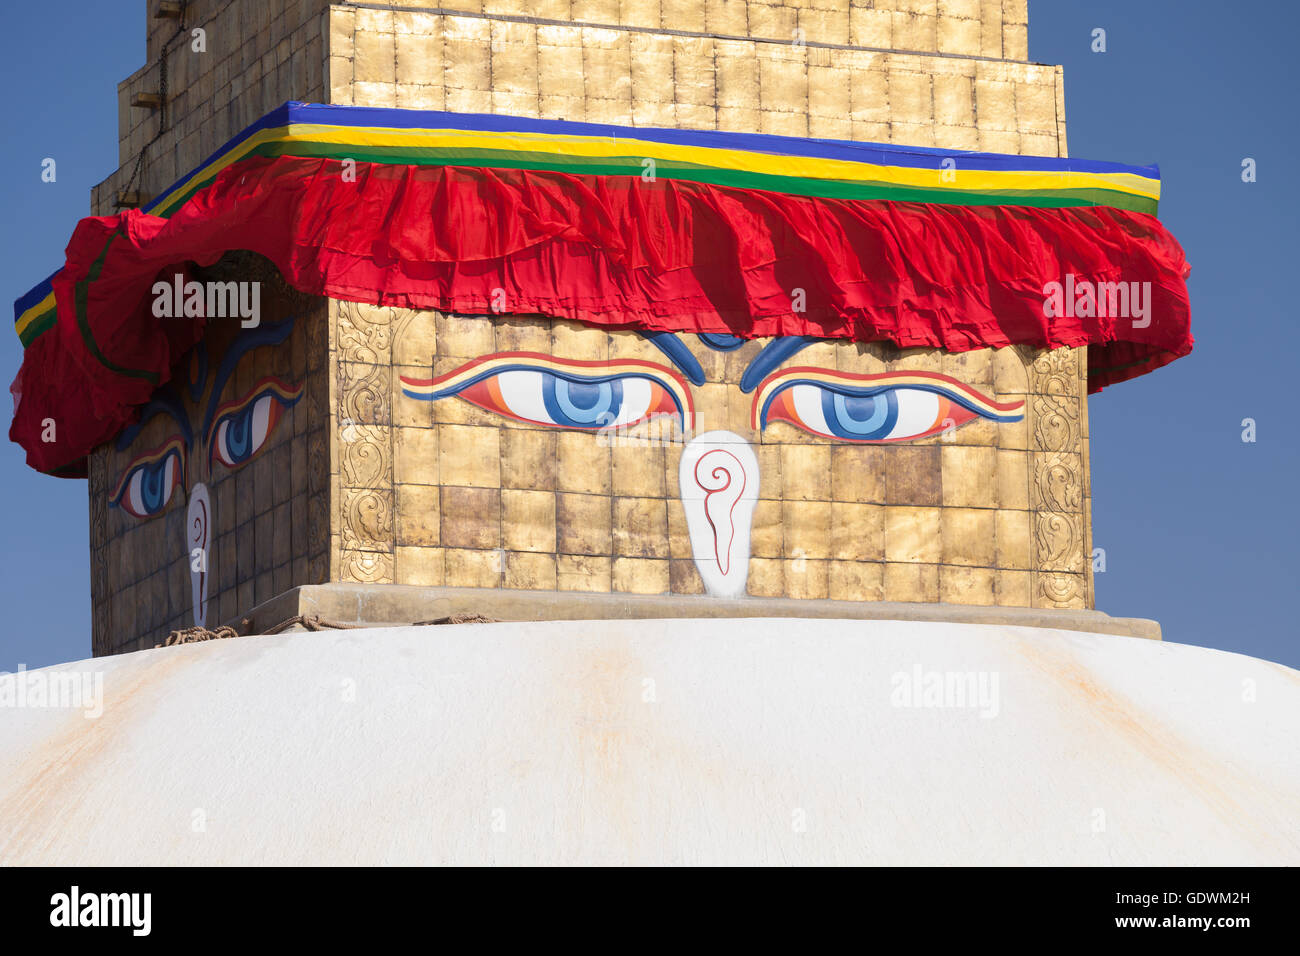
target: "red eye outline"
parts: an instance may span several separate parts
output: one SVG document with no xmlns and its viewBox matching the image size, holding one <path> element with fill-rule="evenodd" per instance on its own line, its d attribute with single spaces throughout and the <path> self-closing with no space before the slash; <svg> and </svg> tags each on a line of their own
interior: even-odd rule
<svg viewBox="0 0 1300 956">
<path fill-rule="evenodd" d="M 666 366 L 639 359 L 584 360 L 562 358 L 534 352 L 504 352 L 474 359 L 445 374 L 432 379 L 418 379 L 401 375 L 403 394 L 410 398 L 426 401 L 455 396 L 493 413 L 520 423 L 564 429 L 599 431 L 604 428 L 629 428 L 661 416 L 674 416 L 683 430 L 689 429 L 694 417 L 692 393 L 683 376 Z M 645 409 L 637 419 L 624 421 L 579 421 L 566 416 L 545 392 L 545 381 L 562 384 L 591 385 L 626 382 L 634 379 L 647 382 L 659 392 L 651 392 Z M 510 372 L 540 373 L 547 378 L 539 383 L 543 389 L 541 398 L 546 410 L 534 408 L 531 417 L 522 414 L 503 395 L 499 377 Z"/>
<path fill-rule="evenodd" d="M 755 430 L 764 430 L 770 421 L 784 421 L 811 434 L 840 441 L 874 444 L 899 443 L 918 440 L 948 431 L 980 417 L 997 422 L 1014 422 L 1024 418 L 1025 402 L 999 403 L 956 379 L 941 373 L 914 371 L 861 374 L 809 367 L 793 367 L 769 374 L 756 388 L 751 407 L 751 423 Z M 799 412 L 794 390 L 798 386 L 811 386 L 822 394 L 814 404 L 827 396 L 848 399 L 859 397 L 884 396 L 893 408 L 891 414 L 896 416 L 900 393 L 911 391 L 932 393 L 937 400 L 933 420 L 907 434 L 892 437 L 857 435 L 831 424 L 831 413 L 827 411 L 821 422 L 808 422 Z M 889 417 L 885 435 L 892 431 L 897 419 Z"/>
<path fill-rule="evenodd" d="M 138 519 L 146 520 L 157 516 L 165 511 L 177 487 L 187 482 L 188 461 L 187 446 L 182 436 L 177 434 L 170 437 L 161 445 L 136 457 L 125 467 L 113 492 L 109 497 L 109 506 L 118 508 Z M 132 479 L 145 468 L 163 461 L 174 454 L 177 466 L 164 493 L 160 504 L 155 511 L 139 510 L 128 494 Z"/>
<path fill-rule="evenodd" d="M 235 470 L 251 462 L 263 451 L 286 409 L 295 405 L 301 396 L 303 385 L 291 386 L 276 376 L 266 376 L 254 384 L 245 396 L 222 404 L 215 410 L 205 441 L 208 452 L 208 465 L 211 470 L 213 457 L 228 469 Z M 265 432 L 257 448 L 240 461 L 233 461 L 218 448 L 215 440 L 220 434 L 222 425 L 268 395 L 274 399 L 270 410 Z"/>
</svg>

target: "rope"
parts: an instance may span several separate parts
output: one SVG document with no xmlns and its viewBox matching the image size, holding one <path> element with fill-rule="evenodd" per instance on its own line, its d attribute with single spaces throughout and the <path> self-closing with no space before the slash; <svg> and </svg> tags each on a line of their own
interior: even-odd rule
<svg viewBox="0 0 1300 956">
<path fill-rule="evenodd" d="M 171 631 L 163 643 L 153 645 L 157 648 L 251 635 L 243 635 L 232 626 L 222 625 L 212 629 L 196 626 Z M 316 632 L 328 629 L 356 629 L 370 626 L 365 624 L 341 622 L 323 618 L 314 614 L 303 614 L 291 617 L 261 632 L 261 636 L 278 634 L 296 625 L 300 625 L 307 631 Z M 427 626 L 490 623 L 500 623 L 499 620 L 474 613 L 459 613 L 441 618 L 414 622 L 412 626 Z M 241 627 L 247 629 L 253 624 L 249 618 L 241 620 Z"/>
</svg>

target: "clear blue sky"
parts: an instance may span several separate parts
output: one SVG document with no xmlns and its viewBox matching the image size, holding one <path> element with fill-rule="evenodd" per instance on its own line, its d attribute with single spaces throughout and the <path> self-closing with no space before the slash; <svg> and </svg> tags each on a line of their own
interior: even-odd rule
<svg viewBox="0 0 1300 956">
<path fill-rule="evenodd" d="M 1232 650 L 1300 667 L 1296 622 L 1298 416 L 1288 408 L 1290 381 L 1300 378 L 1300 349 L 1286 344 L 1296 326 L 1297 218 L 1300 206 L 1293 49 L 1300 17 L 1292 0 L 1241 0 L 1232 4 L 1202 0 L 1030 0 L 1030 54 L 1037 62 L 1065 64 L 1069 151 L 1076 157 L 1160 164 L 1164 179 L 1161 217 L 1188 252 L 1196 350 L 1192 356 L 1091 399 L 1094 543 L 1106 551 L 1107 571 L 1098 577 L 1098 607 L 1112 614 L 1156 618 L 1168 640 Z M 58 266 L 75 220 L 89 212 L 89 189 L 116 167 L 116 83 L 144 63 L 143 5 L 76 1 L 62 4 L 53 30 L 48 5 L 14 4 L 0 39 L 7 146 L 0 154 L 0 205 L 3 215 L 0 297 L 6 305 Z M 85 482 L 44 477 L 26 469 L 20 449 L 6 441 L 0 451 L 0 488 L 6 504 L 0 571 L 0 668 L 33 667 L 90 655 L 87 505 Z M 0 376 L 10 382 L 22 356 L 16 335 L 0 330 Z M 1258 183 L 1241 183 L 1242 157 L 1258 160 Z M 57 159 L 57 183 L 40 182 L 42 158 Z M 1092 29 L 1106 29 L 1108 53 L 1091 53 Z M 1241 420 L 1257 421 L 1257 443 L 1241 442 Z"/>
</svg>

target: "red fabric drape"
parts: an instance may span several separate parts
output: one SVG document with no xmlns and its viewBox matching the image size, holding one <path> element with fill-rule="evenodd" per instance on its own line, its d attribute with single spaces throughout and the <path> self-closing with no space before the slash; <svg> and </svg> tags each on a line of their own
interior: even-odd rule
<svg viewBox="0 0 1300 956">
<path fill-rule="evenodd" d="M 31 343 L 14 389 L 21 394 L 10 435 L 26 448 L 30 465 L 44 471 L 75 465 L 92 447 L 114 437 L 201 333 L 202 321 L 153 317 L 151 286 L 186 261 L 209 265 L 230 249 L 248 249 L 272 259 L 289 284 L 305 292 L 354 301 L 478 314 L 491 311 L 495 289 L 504 291 L 505 312 L 568 318 L 603 326 L 758 336 L 804 334 L 963 350 L 1020 343 L 1048 347 L 1089 345 L 1095 389 L 1151 370 L 1191 350 L 1186 260 L 1177 242 L 1153 216 L 1111 208 L 975 207 L 800 197 L 672 180 L 577 176 L 557 172 L 358 164 L 356 182 L 345 182 L 337 161 L 284 157 L 241 160 L 166 220 L 134 210 L 80 222 L 67 248 L 67 263 L 55 278 L 58 325 Z M 1127 319 L 1044 317 L 1044 286 L 1069 274 L 1081 282 L 1151 282 L 1150 325 L 1140 329 Z M 58 422 L 58 442 L 41 442 L 41 421 Z M 805 311 L 791 311 L 800 289 Z"/>
</svg>

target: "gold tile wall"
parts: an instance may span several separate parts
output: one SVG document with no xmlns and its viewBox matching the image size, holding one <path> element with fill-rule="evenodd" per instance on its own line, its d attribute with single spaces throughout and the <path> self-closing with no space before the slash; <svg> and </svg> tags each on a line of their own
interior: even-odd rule
<svg viewBox="0 0 1300 956">
<path fill-rule="evenodd" d="M 678 493 L 679 440 L 640 443 L 509 420 L 455 397 L 426 402 L 402 394 L 400 376 L 426 380 L 493 352 L 526 350 L 580 359 L 635 358 L 666 364 L 663 354 L 635 333 L 527 317 L 457 316 L 331 301 L 332 376 L 337 388 L 332 542 L 338 581 L 660 594 L 702 594 Z M 750 399 L 738 389 L 741 375 L 763 341 L 723 354 L 684 336 L 706 372 L 707 384 L 693 388 L 697 432 L 727 428 L 752 443 L 760 464 L 760 492 L 754 515 L 748 593 L 753 596 L 908 601 L 1047 607 L 1090 607 L 1083 386 L 1086 371 L 1083 350 L 990 349 L 960 354 L 874 344 L 818 343 L 786 362 L 853 372 L 919 369 L 945 373 L 1001 402 L 1025 402 L 1025 420 L 1003 424 L 980 419 L 944 435 L 900 445 L 857 445 L 818 438 L 780 421 L 759 432 L 750 427 Z"/>
<path fill-rule="evenodd" d="M 554 3 L 472 2 L 409 4 L 398 10 L 337 6 L 329 10 L 328 92 L 331 103 L 489 113 L 618 124 L 755 132 L 1055 156 L 1064 154 L 1063 89 L 1059 67 L 1025 63 L 1025 4 L 950 0 L 892 0 L 869 5 L 830 0 L 787 4 L 730 2 Z M 419 5 L 467 13 L 423 12 Z"/>
</svg>

